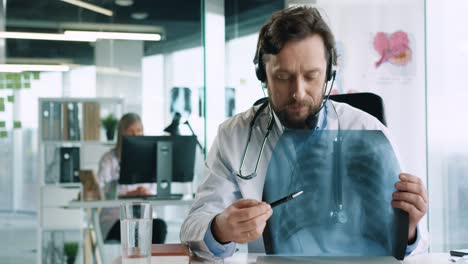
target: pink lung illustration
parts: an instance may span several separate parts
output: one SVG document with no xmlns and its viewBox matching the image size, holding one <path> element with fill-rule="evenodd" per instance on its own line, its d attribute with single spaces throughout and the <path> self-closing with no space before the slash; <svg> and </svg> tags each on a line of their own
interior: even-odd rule
<svg viewBox="0 0 468 264">
<path fill-rule="evenodd" d="M 402 66 L 407 64 L 410 62 L 412 53 L 409 44 L 409 39 L 407 33 L 401 31 L 397 31 L 389 36 L 383 32 L 379 32 L 375 35 L 373 44 L 374 48 L 378 53 L 382 57 L 375 63 L 375 67 L 379 67 L 383 63 L 387 61 L 395 65 Z"/>
</svg>

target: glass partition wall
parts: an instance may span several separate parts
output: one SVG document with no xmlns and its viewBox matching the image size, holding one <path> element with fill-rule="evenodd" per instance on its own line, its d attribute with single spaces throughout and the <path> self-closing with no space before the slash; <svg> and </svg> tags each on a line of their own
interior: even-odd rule
<svg viewBox="0 0 468 264">
<path fill-rule="evenodd" d="M 468 247 L 468 230 L 466 208 L 468 177 L 466 147 L 468 141 L 464 135 L 463 102 L 468 100 L 465 87 L 460 78 L 466 68 L 468 44 L 466 27 L 468 6 L 464 1 L 455 1 L 449 5 L 432 0 L 396 1 L 301 0 L 269 1 L 224 1 L 225 19 L 225 117 L 247 110 L 256 99 L 265 96 L 255 75 L 253 61 L 259 29 L 272 13 L 284 7 L 299 4 L 307 4 L 319 8 L 335 34 L 338 52 L 338 72 L 332 94 L 362 92 L 371 92 L 380 95 L 384 101 L 388 126 L 398 146 L 404 171 L 419 176 L 428 187 L 429 197 L 428 213 L 421 223 L 430 233 L 430 250 L 436 252 Z M 403 51 L 399 54 L 386 54 L 386 48 L 395 48 Z M 208 101 L 208 108 L 214 102 Z"/>
<path fill-rule="evenodd" d="M 161 135 L 176 113 L 180 113 L 183 121 L 188 121 L 207 152 L 220 123 L 230 117 L 246 110 L 265 93 L 255 75 L 253 60 L 259 29 L 272 13 L 290 5 L 307 4 L 320 8 L 335 34 L 338 51 L 338 72 L 332 93 L 372 92 L 380 95 L 385 102 L 388 125 L 397 144 L 405 171 L 420 176 L 428 187 L 430 203 L 427 218 L 422 221 L 431 234 L 431 251 L 441 251 L 468 246 L 468 229 L 465 211 L 467 169 L 466 140 L 461 106 L 468 97 L 460 80 L 467 56 L 466 6 L 463 0 L 458 0 L 449 6 L 432 0 L 397 1 L 305 0 L 265 0 L 133 1 L 126 7 L 121 1 L 93 1 L 93 3 L 111 11 L 111 15 L 98 13 L 60 1 L 35 1 L 27 4 L 22 1 L 6 1 L 0 31 L 54 34 L 53 39 L 37 39 L 37 35 L 1 35 L 0 68 L 0 211 L 35 213 L 38 209 L 39 183 L 39 124 L 42 120 L 37 98 L 122 98 L 124 112 L 136 112 L 142 117 L 146 135 Z M 155 39 L 124 40 L 122 36 L 92 37 L 76 33 L 77 31 L 131 32 L 158 35 Z M 203 177 L 203 151 L 199 151 L 197 159 L 197 174 L 193 191 Z M 391 56 L 385 52 L 388 46 L 401 47 L 402 53 Z M 184 212 L 161 212 L 181 222 Z M 189 126 L 180 124 L 181 134 L 191 134 Z M 100 127 L 98 141 L 106 142 L 104 129 Z M 23 68 L 19 70 L 2 64 L 13 64 Z M 97 171 L 97 160 L 88 167 Z M 37 69 L 37 65 L 58 67 Z M 30 63 L 36 67 L 27 68 Z M 175 186 L 183 189 L 188 186 Z"/>
<path fill-rule="evenodd" d="M 467 22 L 468 2 L 461 0 L 452 1 L 448 4 L 440 5 L 437 1 L 427 0 L 426 6 L 427 36 L 427 139 L 429 204 L 429 230 L 431 234 L 431 249 L 437 252 L 463 248 L 468 248 L 468 141 L 466 134 L 467 126 L 464 104 L 468 101 L 468 90 L 463 78 L 465 72 L 468 67 L 468 33 Z"/>
<path fill-rule="evenodd" d="M 171 123 L 176 111 L 182 114 L 180 129 L 182 135 L 191 134 L 190 128 L 182 123 L 188 120 L 200 142 L 204 143 L 204 117 L 203 113 L 204 91 L 202 20 L 202 1 L 160 1 L 156 4 L 150 1 L 131 1 L 127 4 L 116 1 L 96 1 L 95 5 L 109 11 L 104 14 L 61 1 L 38 1 L 26 4 L 21 1 L 6 1 L 4 19 L 4 32 L 0 34 L 1 40 L 5 43 L 3 64 L 9 65 L 0 66 L 1 78 L 0 125 L 2 150 L 2 183 L 0 210 L 35 211 L 37 191 L 33 186 L 38 183 L 37 167 L 37 131 L 40 120 L 38 97 L 85 98 L 123 98 L 124 112 L 135 112 L 142 117 L 145 135 L 164 135 L 163 129 Z M 11 150 L 13 156 L 3 155 L 7 148 Z M 104 134 L 104 128 L 100 125 L 100 133 Z M 98 140 L 106 140 L 102 134 Z M 108 34 L 100 36 L 103 31 Z"/>
<path fill-rule="evenodd" d="M 164 130 L 173 120 L 177 112 L 181 114 L 179 129 L 181 135 L 192 135 L 191 128 L 203 146 L 205 141 L 204 90 L 203 1 L 86 1 L 96 8 L 82 8 L 66 1 L 4 1 L 0 18 L 0 163 L 0 213 L 37 216 L 36 220 L 40 229 L 37 239 L 37 253 L 42 252 L 41 262 L 53 261 L 64 258 L 46 253 L 50 238 L 60 236 L 63 243 L 80 240 L 79 228 L 68 226 L 62 230 L 57 227 L 45 228 L 47 221 L 53 217 L 45 213 L 50 203 L 55 207 L 60 199 L 47 201 L 51 188 L 63 188 L 69 199 L 76 198 L 76 193 L 67 194 L 78 183 L 46 182 L 45 177 L 51 166 L 58 168 L 62 165 L 59 155 L 52 162 L 43 163 L 46 145 L 55 149 L 51 153 L 59 153 L 62 149 L 78 147 L 80 151 L 79 170 L 92 170 L 96 175 L 99 160 L 103 153 L 115 147 L 116 139 L 108 140 L 103 121 L 110 113 L 118 120 L 124 113 L 133 112 L 141 115 L 145 135 L 169 135 Z M 165 219 L 169 228 L 166 242 L 175 243 L 179 241 L 179 229 L 188 208 L 161 208 L 157 210 L 158 216 Z M 204 152 L 197 148 L 194 183 L 172 184 L 173 192 L 192 194 L 202 174 Z M 44 111 L 39 105 L 39 98 L 48 98 L 51 106 L 61 105 Z M 118 111 L 106 111 L 110 107 L 100 107 L 101 102 L 119 102 Z M 76 123 L 70 107 L 74 106 L 77 101 Z M 82 102 L 91 102 L 87 110 Z"/>
</svg>

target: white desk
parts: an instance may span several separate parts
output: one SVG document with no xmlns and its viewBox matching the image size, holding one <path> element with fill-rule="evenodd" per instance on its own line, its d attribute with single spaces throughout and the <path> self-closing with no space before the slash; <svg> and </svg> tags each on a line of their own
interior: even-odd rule
<svg viewBox="0 0 468 264">
<path fill-rule="evenodd" d="M 193 202 L 193 200 L 154 200 L 132 199 L 122 199 L 120 200 L 90 201 L 71 201 L 68 206 L 70 208 L 92 209 L 92 221 L 95 228 L 99 229 L 99 217 L 95 210 L 100 208 L 119 207 L 122 202 L 148 202 L 154 206 L 190 206 Z M 448 253 L 431 253 L 427 254 L 424 254 L 408 257 L 400 263 L 407 264 L 445 264 L 454 263 L 449 261 L 450 257 Z M 255 254 L 237 253 L 232 257 L 224 259 L 225 260 L 218 263 L 233 264 L 256 264 L 256 258 L 262 254 Z M 214 262 L 201 259 L 193 258 L 192 264 L 214 263 Z M 103 242 L 98 239 L 98 247 L 101 247 Z M 97 232 L 101 230 L 94 230 Z M 118 263 L 117 261 L 112 263 Z"/>
<path fill-rule="evenodd" d="M 430 254 L 425 254 L 414 256 L 408 257 L 403 261 L 400 262 L 403 264 L 445 264 L 454 263 L 449 261 L 450 257 L 448 253 L 428 253 Z M 221 260 L 217 262 L 192 258 L 192 264 L 218 263 L 231 264 L 255 264 L 257 257 L 263 254 L 255 254 L 237 253 L 232 257 Z M 114 260 L 111 264 L 121 264 L 120 257 Z M 157 260 L 152 260 L 151 263 L 157 263 Z"/>
<path fill-rule="evenodd" d="M 450 257 L 448 253 L 431 253 L 427 254 L 424 254 L 413 256 L 408 257 L 400 263 L 407 264 L 444 264 L 453 263 L 449 261 Z M 233 257 L 225 259 L 224 262 L 225 264 L 255 264 L 257 256 L 260 254 L 247 254 L 237 253 Z M 198 259 L 194 259 L 192 262 L 193 264 L 210 263 L 209 261 L 205 261 Z"/>
<path fill-rule="evenodd" d="M 67 208 L 78 209 L 93 209 L 106 208 L 119 207 L 121 203 L 126 202 L 147 202 L 154 206 L 190 206 L 193 202 L 193 200 L 156 200 L 134 199 L 118 199 L 114 200 L 90 201 L 78 201 L 76 200 L 72 201 L 68 204 Z"/>
<path fill-rule="evenodd" d="M 102 233 L 100 227 L 100 221 L 99 216 L 98 209 L 103 208 L 116 208 L 120 206 L 124 202 L 147 202 L 154 206 L 189 206 L 193 204 L 193 199 L 171 200 L 131 199 L 118 199 L 114 200 L 85 201 L 77 200 L 70 201 L 68 205 L 64 208 L 77 209 L 84 209 L 87 219 L 88 224 L 92 222 L 92 229 L 94 229 L 96 244 L 98 251 L 101 253 L 99 254 L 94 253 L 97 263 L 110 263 L 102 258 L 105 256 L 102 255 L 104 242 L 102 237 Z"/>
</svg>

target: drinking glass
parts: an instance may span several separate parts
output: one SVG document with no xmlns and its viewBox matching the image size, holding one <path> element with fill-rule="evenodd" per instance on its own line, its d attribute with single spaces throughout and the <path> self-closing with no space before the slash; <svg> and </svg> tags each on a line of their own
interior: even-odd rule
<svg viewBox="0 0 468 264">
<path fill-rule="evenodd" d="M 120 210 L 121 244 L 122 264 L 150 264 L 152 236 L 152 209 L 150 203 L 138 202 L 130 202 L 126 203 L 121 203 Z"/>
</svg>

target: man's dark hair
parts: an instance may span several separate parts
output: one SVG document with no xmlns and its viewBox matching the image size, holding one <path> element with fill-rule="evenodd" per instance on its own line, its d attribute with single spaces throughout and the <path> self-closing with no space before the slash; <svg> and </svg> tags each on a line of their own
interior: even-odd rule
<svg viewBox="0 0 468 264">
<path fill-rule="evenodd" d="M 292 7 L 276 12 L 270 18 L 263 26 L 260 31 L 254 61 L 257 66 L 257 76 L 263 74 L 266 80 L 265 65 L 264 67 L 263 55 L 268 54 L 278 54 L 288 41 L 295 40 L 302 40 L 311 35 L 318 34 L 322 39 L 324 43 L 326 52 L 325 57 L 328 63 L 331 55 L 333 65 L 336 65 L 336 53 L 334 37 L 330 29 L 316 8 L 301 6 Z"/>
</svg>

